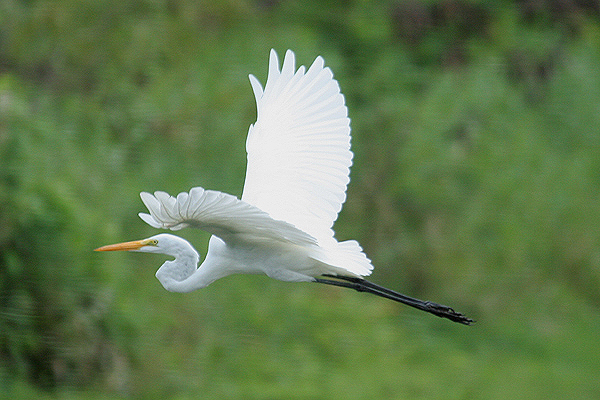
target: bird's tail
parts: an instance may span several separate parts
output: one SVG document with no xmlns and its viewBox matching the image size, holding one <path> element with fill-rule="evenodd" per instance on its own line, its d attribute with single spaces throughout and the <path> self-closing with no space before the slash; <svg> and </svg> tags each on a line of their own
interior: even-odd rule
<svg viewBox="0 0 600 400">
<path fill-rule="evenodd" d="M 373 267 L 370 260 L 364 253 L 362 248 L 358 242 L 354 240 L 350 240 L 341 242 L 333 241 L 324 244 L 319 243 L 321 251 L 316 254 L 314 258 L 321 262 L 330 266 L 335 267 L 335 273 L 339 275 L 348 275 L 358 277 L 368 276 L 372 273 Z M 334 271 L 323 271 L 323 273 L 330 273 Z"/>
</svg>

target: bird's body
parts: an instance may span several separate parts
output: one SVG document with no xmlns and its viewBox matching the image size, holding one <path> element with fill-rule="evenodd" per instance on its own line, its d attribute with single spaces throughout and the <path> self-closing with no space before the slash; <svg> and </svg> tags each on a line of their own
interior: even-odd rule
<svg viewBox="0 0 600 400">
<path fill-rule="evenodd" d="M 206 230 L 212 234 L 205 260 L 197 267 L 200 257 L 188 242 L 174 235 L 160 234 L 147 239 L 102 247 L 96 250 L 124 250 L 159 253 L 174 256 L 175 260 L 165 262 L 155 274 L 167 291 L 188 292 L 205 287 L 217 279 L 236 273 L 263 274 L 278 280 L 292 282 L 317 282 L 349 287 L 387 297 L 456 321 L 469 324 L 471 320 L 447 307 L 407 297 L 365 281 L 362 277 L 370 275 L 373 267 L 356 240 L 337 242 L 332 227 L 345 200 L 352 155 L 350 148 L 350 123 L 343 97 L 330 69 L 325 67 L 323 59 L 319 56 L 307 71 L 303 66 L 296 70 L 293 51 L 287 51 L 281 71 L 275 51 L 271 51 L 268 78 L 264 89 L 252 74 L 250 79 L 257 103 L 258 115 L 256 123 L 250 126 L 246 145 L 248 161 L 242 200 L 228 194 L 196 187 L 175 197 L 162 192 L 140 194 L 150 214 L 140 213 L 140 217 L 153 227 L 177 230 L 189 226 Z"/>
<path fill-rule="evenodd" d="M 169 254 L 179 261 L 175 266 L 172 261 L 167 261 L 155 274 L 166 290 L 177 292 L 188 292 L 205 287 L 216 280 L 232 274 L 263 274 L 275 279 L 292 282 L 314 281 L 314 276 L 331 273 L 331 267 L 310 257 L 308 249 L 298 245 L 267 240 L 237 243 L 229 245 L 214 235 L 210 240 L 207 255 L 201 266 L 197 268 L 199 256 L 188 242 L 178 237 L 171 235 L 164 234 L 151 237 L 161 241 L 169 240 L 170 248 L 176 249 Z"/>
</svg>

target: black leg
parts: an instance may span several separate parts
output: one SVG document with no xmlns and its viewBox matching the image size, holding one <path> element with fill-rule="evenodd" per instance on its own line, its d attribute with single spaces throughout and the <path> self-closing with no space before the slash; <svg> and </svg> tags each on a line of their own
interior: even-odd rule
<svg viewBox="0 0 600 400">
<path fill-rule="evenodd" d="M 407 305 L 433 314 L 439 317 L 446 318 L 462 324 L 471 325 L 474 321 L 462 314 L 455 311 L 450 307 L 429 301 L 425 301 L 407 296 L 360 278 L 342 276 L 326 275 L 322 276 L 334 279 L 315 278 L 315 282 L 349 288 L 362 292 L 370 293 L 399 302 Z"/>
</svg>

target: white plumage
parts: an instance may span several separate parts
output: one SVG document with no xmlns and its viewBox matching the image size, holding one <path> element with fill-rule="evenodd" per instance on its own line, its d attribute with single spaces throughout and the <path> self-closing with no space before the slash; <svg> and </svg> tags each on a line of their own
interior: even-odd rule
<svg viewBox="0 0 600 400">
<path fill-rule="evenodd" d="M 307 71 L 303 65 L 296 70 L 294 52 L 287 50 L 281 71 L 276 52 L 271 50 L 268 77 L 264 90 L 256 78 L 250 74 L 250 80 L 257 103 L 257 120 L 249 129 L 246 145 L 248 157 L 247 170 L 242 199 L 228 194 L 197 187 L 173 197 L 164 192 L 140 193 L 149 213 L 140 213 L 140 217 L 152 227 L 177 230 L 188 226 L 205 230 L 212 234 L 206 258 L 199 268 L 189 268 L 194 257 L 187 257 L 187 264 L 182 266 L 178 260 L 166 262 L 156 275 L 166 289 L 176 291 L 188 291 L 203 287 L 217 279 L 233 273 L 263 273 L 274 278 L 287 281 L 312 281 L 317 276 L 327 274 L 357 277 L 369 275 L 373 267 L 356 241 L 337 242 L 331 229 L 345 200 L 352 155 L 350 148 L 350 123 L 343 97 L 330 69 L 325 67 L 323 59 L 318 57 Z M 190 245 L 176 245 L 182 239 L 165 234 L 148 239 L 137 248 L 127 250 L 165 253 L 184 259 L 182 249 L 196 252 Z M 167 241 L 176 251 L 165 248 Z M 187 276 L 182 276 L 181 270 L 189 271 Z M 119 249 L 108 246 L 102 250 Z"/>
<path fill-rule="evenodd" d="M 264 92 L 255 76 L 250 76 L 257 103 L 258 119 L 250 128 L 247 140 L 248 165 L 242 199 L 269 213 L 273 218 L 287 221 L 321 241 L 333 238 L 332 227 L 345 199 L 352 157 L 350 149 L 350 123 L 343 97 L 330 69 L 324 67 L 324 60 L 319 56 L 306 72 L 303 66 L 296 71 L 293 53 L 288 50 L 280 73 L 276 53 L 271 51 L 269 73 Z"/>
<path fill-rule="evenodd" d="M 142 219 L 154 228 L 177 230 L 187 227 L 200 228 L 212 234 L 205 259 L 198 268 L 199 255 L 187 240 L 168 234 L 161 234 L 142 240 L 100 247 L 99 251 L 124 250 L 166 254 L 174 257 L 174 261 L 166 261 L 155 274 L 167 291 L 189 292 L 206 286 L 218 279 L 234 273 L 264 274 L 275 279 L 295 282 L 310 281 L 346 287 L 379 295 L 463 324 L 470 324 L 472 320 L 446 306 L 409 297 L 362 279 L 372 272 L 373 266 L 356 241 L 337 242 L 332 227 L 345 200 L 352 157 L 350 149 L 350 122 L 344 100 L 337 82 L 321 57 L 317 57 L 307 71 L 303 65 L 296 70 L 294 53 L 288 50 L 280 71 L 277 54 L 271 50 L 268 77 L 264 90 L 256 77 L 249 75 L 257 104 L 257 120 L 249 129 L 246 145 L 248 162 L 242 200 L 228 194 L 197 187 L 173 197 L 164 192 L 141 193 L 141 197 L 149 212 L 139 214 Z"/>
</svg>

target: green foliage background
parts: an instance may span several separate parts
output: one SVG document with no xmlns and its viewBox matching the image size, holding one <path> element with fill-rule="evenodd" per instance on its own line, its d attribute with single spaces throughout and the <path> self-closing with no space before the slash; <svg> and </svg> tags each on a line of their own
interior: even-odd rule
<svg viewBox="0 0 600 400">
<path fill-rule="evenodd" d="M 5 0 L 0 3 L 0 398 L 321 399 L 579 399 L 600 398 L 600 201 L 600 4 L 596 1 L 389 0 L 377 1 L 228 0 L 211 2 L 186 0 L 97 1 Z M 322 54 L 339 81 L 352 117 L 354 161 L 347 203 L 336 225 L 338 239 L 358 238 L 377 267 L 372 280 L 408 294 L 452 305 L 479 321 L 467 328 L 368 295 L 309 284 L 288 284 L 254 276 L 232 276 L 189 295 L 167 293 L 153 276 L 164 257 L 140 254 L 96 254 L 90 250 L 103 244 L 145 237 L 157 233 L 135 216 L 143 209 L 138 192 L 160 190 L 176 193 L 197 185 L 240 195 L 245 172 L 245 133 L 255 118 L 255 104 L 246 75 L 251 72 L 265 82 L 269 49 L 293 49 L 302 65 Z M 181 231 L 204 251 L 208 237 L 203 232 Z"/>
</svg>

